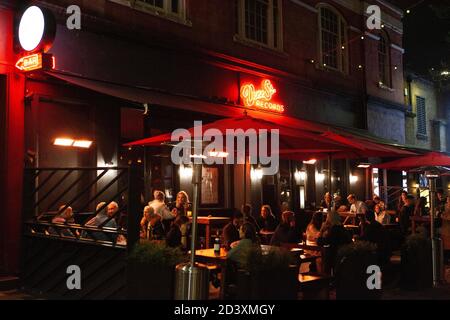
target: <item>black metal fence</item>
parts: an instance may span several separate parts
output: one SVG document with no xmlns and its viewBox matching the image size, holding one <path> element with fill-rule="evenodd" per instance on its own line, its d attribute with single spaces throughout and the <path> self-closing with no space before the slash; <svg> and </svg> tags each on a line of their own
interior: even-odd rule
<svg viewBox="0 0 450 320">
<path fill-rule="evenodd" d="M 31 168 L 25 170 L 23 199 L 24 237 L 22 247 L 22 272 L 21 279 L 24 287 L 51 295 L 70 298 L 123 298 L 126 284 L 126 258 L 128 252 L 139 239 L 140 197 L 138 170 L 134 167 L 122 168 L 103 167 L 99 168 Z M 77 265 L 83 270 L 82 277 L 84 283 L 90 283 L 81 290 L 72 291 L 67 288 L 65 281 L 67 277 L 66 269 L 70 265 Z M 67 215 L 67 209 L 72 209 L 73 215 Z M 108 208 L 113 201 L 117 204 Z"/>
</svg>

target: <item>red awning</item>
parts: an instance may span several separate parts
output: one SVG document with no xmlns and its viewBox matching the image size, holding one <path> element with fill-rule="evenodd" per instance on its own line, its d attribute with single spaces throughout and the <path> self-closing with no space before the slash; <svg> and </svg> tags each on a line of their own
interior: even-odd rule
<svg viewBox="0 0 450 320">
<path fill-rule="evenodd" d="M 434 152 L 430 152 L 430 153 L 423 155 L 405 158 L 397 160 L 374 166 L 381 169 L 402 170 L 408 171 L 408 170 L 417 168 L 421 167 L 432 166 L 450 167 L 450 157 L 442 153 Z"/>
<path fill-rule="evenodd" d="M 206 132 L 210 129 L 215 129 L 220 131 L 223 135 L 227 135 L 227 130 L 233 130 L 233 135 L 244 135 L 246 131 L 252 129 L 257 132 L 262 129 L 271 130 L 279 130 L 280 138 L 280 148 L 298 149 L 303 150 L 307 149 L 322 150 L 344 150 L 346 147 L 339 143 L 313 133 L 278 125 L 272 122 L 251 117 L 252 116 L 244 116 L 237 118 L 229 118 L 216 121 L 202 126 L 201 136 L 195 136 L 196 128 L 187 129 L 193 139 L 204 137 L 209 137 L 213 134 Z M 140 140 L 125 144 L 125 146 L 154 146 L 171 141 L 171 133 L 161 135 Z M 240 129 L 242 130 L 240 133 L 235 131 Z"/>
<path fill-rule="evenodd" d="M 208 125 L 204 125 L 203 129 L 213 128 L 226 129 L 241 128 L 245 130 L 251 128 L 256 129 L 280 129 L 280 149 L 295 150 L 323 150 L 319 152 L 307 152 L 312 156 L 319 158 L 324 158 L 323 153 L 332 154 L 334 158 L 394 157 L 401 157 L 414 155 L 414 153 L 403 150 L 399 147 L 376 142 L 376 138 L 370 139 L 348 132 L 344 129 L 278 114 L 248 109 L 244 110 L 249 116 L 245 121 L 242 115 L 244 111 L 242 107 L 225 104 L 208 102 L 183 95 L 174 94 L 155 89 L 124 85 L 65 73 L 52 71 L 46 74 L 77 86 L 122 99 L 143 104 L 164 106 L 170 108 L 181 109 L 196 112 L 205 112 L 227 118 Z M 134 142 L 126 145 L 158 145 L 164 142 L 170 141 L 171 134 L 167 134 Z M 287 155 L 294 159 L 303 157 L 306 152 L 294 152 L 290 151 Z M 238 124 L 233 122 L 240 119 Z"/>
</svg>

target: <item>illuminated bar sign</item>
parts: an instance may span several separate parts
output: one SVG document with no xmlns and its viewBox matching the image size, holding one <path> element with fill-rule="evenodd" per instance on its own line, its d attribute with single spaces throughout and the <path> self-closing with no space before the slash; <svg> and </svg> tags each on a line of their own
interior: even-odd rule
<svg viewBox="0 0 450 320">
<path fill-rule="evenodd" d="M 273 96 L 277 91 L 273 86 L 270 80 L 262 80 L 261 88 L 257 90 L 253 84 L 246 84 L 241 87 L 240 94 L 245 107 L 254 107 L 265 110 L 273 112 L 284 113 L 285 109 L 284 105 L 279 104 L 272 101 Z"/>
<path fill-rule="evenodd" d="M 55 68 L 55 60 L 53 56 L 49 54 L 36 53 L 30 55 L 24 56 L 19 59 L 16 64 L 16 68 L 24 72 L 27 72 L 37 70 L 49 70 Z"/>
</svg>

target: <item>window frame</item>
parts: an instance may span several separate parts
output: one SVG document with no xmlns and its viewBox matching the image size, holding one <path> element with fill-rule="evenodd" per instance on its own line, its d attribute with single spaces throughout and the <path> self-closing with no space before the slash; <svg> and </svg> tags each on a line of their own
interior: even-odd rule
<svg viewBox="0 0 450 320">
<path fill-rule="evenodd" d="M 318 47 L 320 66 L 321 68 L 339 72 L 346 75 L 349 74 L 349 54 L 348 31 L 349 27 L 347 22 L 343 15 L 335 8 L 328 4 L 322 3 L 316 6 L 318 23 Z M 322 8 L 331 11 L 337 18 L 337 24 L 338 29 L 337 36 L 337 47 L 336 45 L 337 53 L 336 58 L 337 64 L 337 68 L 328 65 L 324 63 L 323 42 L 322 13 Z M 341 48 L 344 44 L 344 49 Z"/>
<path fill-rule="evenodd" d="M 282 0 L 268 0 L 267 27 L 267 43 L 261 42 L 251 38 L 247 37 L 246 30 L 246 0 L 236 0 L 237 12 L 237 21 L 238 19 L 237 28 L 237 33 L 234 38 L 237 41 L 242 42 L 245 44 L 249 44 L 254 46 L 266 48 L 278 51 L 283 51 L 283 19 Z M 277 2 L 278 16 L 277 31 L 275 35 L 274 18 L 274 5 L 275 1 Z M 275 45 L 275 38 L 276 42 L 277 45 Z"/>
<path fill-rule="evenodd" d="M 388 34 L 385 32 L 381 32 L 379 35 L 379 40 L 377 48 L 378 66 L 378 73 L 379 83 L 381 87 L 383 85 L 389 88 L 392 88 L 392 81 L 391 58 L 391 43 Z M 383 54 L 385 59 L 384 64 L 385 79 L 384 80 L 381 74 L 381 60 L 380 58 Z M 381 52 L 380 48 L 383 41 L 385 46 L 385 51 Z"/>
<path fill-rule="evenodd" d="M 166 19 L 175 22 L 186 25 L 191 26 L 192 24 L 187 18 L 187 0 L 177 0 L 179 4 L 178 13 L 172 12 L 172 0 L 163 0 L 163 8 L 149 4 L 142 0 L 108 0 L 111 2 L 123 5 L 128 6 L 133 9 Z"/>
<path fill-rule="evenodd" d="M 416 101 L 416 115 L 417 119 L 416 124 L 417 128 L 416 132 L 417 134 L 417 138 L 426 139 L 428 136 L 427 116 L 426 111 L 426 98 L 421 96 L 416 95 L 415 97 Z M 423 114 L 423 120 L 420 115 L 419 110 L 419 101 L 423 99 L 423 109 L 424 107 Z M 424 132 L 420 131 L 420 129 L 423 125 L 424 129 Z M 420 123 L 418 122 L 423 122 L 424 123 Z"/>
</svg>

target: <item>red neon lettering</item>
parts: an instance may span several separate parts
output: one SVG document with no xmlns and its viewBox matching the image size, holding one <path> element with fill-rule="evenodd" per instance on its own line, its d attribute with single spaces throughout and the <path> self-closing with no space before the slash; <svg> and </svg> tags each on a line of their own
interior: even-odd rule
<svg viewBox="0 0 450 320">
<path fill-rule="evenodd" d="M 262 85 L 260 90 L 256 90 L 254 84 L 246 84 L 242 86 L 241 91 L 241 97 L 243 100 L 244 106 L 248 107 L 252 107 L 254 106 L 265 110 L 282 113 L 285 109 L 283 105 L 271 102 L 273 96 L 277 91 L 273 86 L 270 80 L 263 80 Z"/>
</svg>

